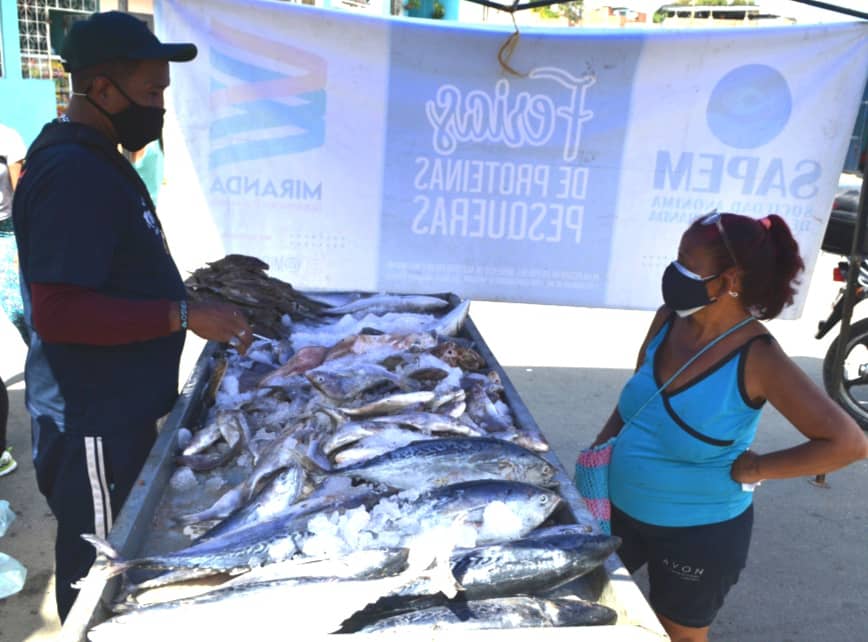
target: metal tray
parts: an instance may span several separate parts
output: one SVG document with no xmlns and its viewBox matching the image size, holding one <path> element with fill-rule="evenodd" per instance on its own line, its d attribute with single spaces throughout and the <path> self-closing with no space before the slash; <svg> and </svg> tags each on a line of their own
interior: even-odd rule
<svg viewBox="0 0 868 642">
<path fill-rule="evenodd" d="M 134 557 L 147 550 L 154 516 L 173 472 L 178 428 L 195 424 L 207 409 L 212 398 L 217 360 L 218 345 L 210 341 L 203 350 L 175 405 L 163 422 L 157 440 L 129 497 L 108 536 L 108 540 L 123 557 Z M 614 625 L 580 628 L 583 641 L 663 641 L 669 639 L 644 597 L 616 555 L 612 555 L 605 564 L 575 583 L 577 594 L 613 608 L 619 615 Z M 61 631 L 60 640 L 67 642 L 84 642 L 89 629 L 112 615 L 106 605 L 119 589 L 119 578 L 107 579 L 97 564 L 83 581 L 81 591 Z M 507 402 L 520 428 L 539 432 L 538 426 L 513 385 L 487 345 L 472 320 L 468 318 L 461 333 L 462 337 L 472 340 L 490 369 L 496 370 L 501 377 Z M 566 505 L 554 515 L 562 523 L 580 523 L 598 531 L 597 524 L 552 450 L 542 455 L 556 467 L 560 493 Z M 462 632 L 462 639 L 477 640 L 575 640 L 576 627 L 480 631 Z M 423 635 L 400 633 L 401 640 L 446 640 L 448 632 L 429 631 Z M 391 638 L 398 633 L 380 634 Z"/>
</svg>

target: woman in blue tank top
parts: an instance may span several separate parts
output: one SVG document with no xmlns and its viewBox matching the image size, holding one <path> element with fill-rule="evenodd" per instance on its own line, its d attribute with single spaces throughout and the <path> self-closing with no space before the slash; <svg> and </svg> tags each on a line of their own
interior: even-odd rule
<svg viewBox="0 0 868 642">
<path fill-rule="evenodd" d="M 868 440 L 856 424 L 787 357 L 758 320 L 775 318 L 793 300 L 795 279 L 804 266 L 796 242 L 784 220 L 775 214 L 760 219 L 714 212 L 694 222 L 683 235 L 676 260 L 665 269 L 662 284 L 664 305 L 657 313 L 640 351 L 636 372 L 623 389 L 616 408 L 594 443 L 599 444 L 618 434 L 610 466 L 609 478 L 613 533 L 624 540 L 618 554 L 631 573 L 648 563 L 650 602 L 671 638 L 680 642 L 705 642 L 711 623 L 746 562 L 753 519 L 752 490 L 760 481 L 826 473 L 868 456 Z M 760 411 L 769 400 L 808 440 L 787 450 L 760 455 L 747 450 L 754 439 Z M 687 361 L 701 352 L 695 360 L 669 381 Z M 704 346 L 725 335 L 705 351 Z"/>
</svg>

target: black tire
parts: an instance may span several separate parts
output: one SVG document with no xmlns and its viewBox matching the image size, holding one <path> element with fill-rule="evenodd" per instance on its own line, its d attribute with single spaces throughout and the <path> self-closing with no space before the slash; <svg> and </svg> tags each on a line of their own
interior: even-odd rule
<svg viewBox="0 0 868 642">
<path fill-rule="evenodd" d="M 844 372 L 841 383 L 837 390 L 832 388 L 833 367 L 840 335 L 830 345 L 823 362 L 823 380 L 826 391 L 860 426 L 864 430 L 868 430 L 868 319 L 863 319 L 851 324 L 845 351 L 843 368 Z"/>
</svg>

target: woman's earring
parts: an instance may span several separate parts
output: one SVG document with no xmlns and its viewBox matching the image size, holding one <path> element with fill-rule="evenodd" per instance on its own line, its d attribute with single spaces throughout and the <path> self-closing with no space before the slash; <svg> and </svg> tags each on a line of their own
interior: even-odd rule
<svg viewBox="0 0 868 642">
<path fill-rule="evenodd" d="M 739 297 L 739 293 L 735 291 L 729 290 L 728 293 L 731 297 L 736 298 L 738 298 Z"/>
</svg>

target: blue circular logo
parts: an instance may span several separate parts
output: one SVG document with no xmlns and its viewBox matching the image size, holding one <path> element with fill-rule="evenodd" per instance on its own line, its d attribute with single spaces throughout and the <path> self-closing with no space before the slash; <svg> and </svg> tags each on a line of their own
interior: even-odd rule
<svg viewBox="0 0 868 642">
<path fill-rule="evenodd" d="M 707 109 L 707 122 L 712 133 L 724 144 L 741 149 L 752 149 L 770 142 L 782 131 L 789 119 L 792 109 L 792 95 L 785 79 L 777 70 L 765 65 L 753 64 L 739 67 L 726 74 L 717 84 L 712 92 Z"/>
</svg>

